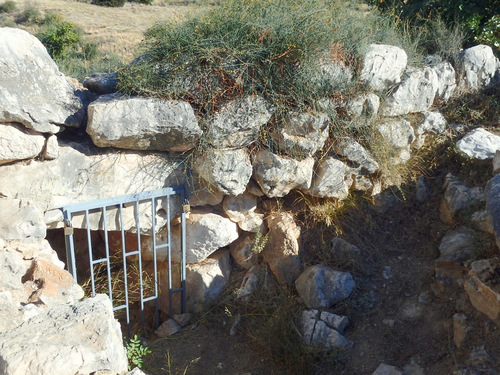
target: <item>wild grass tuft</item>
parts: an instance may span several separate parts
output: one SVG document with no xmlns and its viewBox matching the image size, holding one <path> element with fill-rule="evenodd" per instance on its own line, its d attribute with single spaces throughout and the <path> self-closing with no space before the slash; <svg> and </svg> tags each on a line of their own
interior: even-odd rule
<svg viewBox="0 0 500 375">
<path fill-rule="evenodd" d="M 368 43 L 383 42 L 400 45 L 405 43 L 391 27 L 385 27 L 391 22 L 372 12 L 360 10 L 360 5 L 355 2 L 308 0 L 301 1 L 285 0 L 280 1 L 262 0 L 229 0 L 213 10 L 182 23 L 156 25 L 147 32 L 142 48 L 142 59 L 120 72 L 120 90 L 128 93 L 188 100 L 203 112 L 210 112 L 226 99 L 245 94 L 261 94 L 279 108 L 310 106 L 315 99 L 330 96 L 354 83 L 349 77 L 358 69 L 358 57 Z"/>
</svg>

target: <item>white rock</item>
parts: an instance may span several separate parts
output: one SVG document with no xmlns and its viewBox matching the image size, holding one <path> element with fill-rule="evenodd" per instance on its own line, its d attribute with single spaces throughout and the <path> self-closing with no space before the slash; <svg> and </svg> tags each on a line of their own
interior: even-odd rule
<svg viewBox="0 0 500 375">
<path fill-rule="evenodd" d="M 111 302 L 106 295 L 97 295 L 96 297 L 83 300 L 74 304 L 60 305 L 44 313 L 39 313 L 19 326 L 7 332 L 0 333 L 0 373 L 7 375 L 25 375 L 56 374 L 63 375 L 88 374 L 103 370 L 119 373 L 126 372 L 128 363 L 119 323 L 114 318 Z"/>
<path fill-rule="evenodd" d="M 403 119 L 398 120 L 388 121 L 377 126 L 376 130 L 382 137 L 385 142 L 387 148 L 386 151 L 388 156 L 392 158 L 392 162 L 396 164 L 405 162 L 409 160 L 410 156 L 409 152 L 411 143 L 415 140 L 414 130 L 410 123 Z"/>
<path fill-rule="evenodd" d="M 300 227 L 296 224 L 292 214 L 285 212 L 273 212 L 266 219 L 269 230 L 268 235 L 268 241 L 264 249 L 261 254 L 263 259 L 269 266 L 276 278 L 280 284 L 292 284 L 300 274 L 301 268 L 301 262 L 299 256 L 299 245 L 298 240 L 300 236 Z"/>
<path fill-rule="evenodd" d="M 305 158 L 313 155 L 322 148 L 329 134 L 329 121 L 327 116 L 322 113 L 303 113 L 293 112 L 286 115 L 283 122 L 278 125 L 276 130 L 271 134 L 277 144 L 278 148 L 290 156 L 298 158 Z"/>
<path fill-rule="evenodd" d="M 229 279 L 231 268 L 228 251 L 221 250 L 209 258 L 199 263 L 193 264 L 189 264 L 186 269 L 187 300 L 186 303 L 189 312 L 200 312 L 211 302 L 220 295 Z"/>
<path fill-rule="evenodd" d="M 248 269 L 258 264 L 258 254 L 254 250 L 255 234 L 246 234 L 241 236 L 234 242 L 230 245 L 230 249 L 231 255 L 236 263 L 241 267 L 245 269 Z"/>
<path fill-rule="evenodd" d="M 400 48 L 394 46 L 371 44 L 363 57 L 363 66 L 360 77 L 360 80 L 366 83 L 371 89 L 378 91 L 386 90 L 401 81 L 401 76 L 407 65 L 407 56 L 405 51 Z"/>
<path fill-rule="evenodd" d="M 319 162 L 315 169 L 313 180 L 310 188 L 306 190 L 308 194 L 317 197 L 325 197 L 343 199 L 347 197 L 349 193 L 349 189 L 352 184 L 351 173 L 351 168 L 350 168 L 338 159 L 327 157 Z"/>
<path fill-rule="evenodd" d="M 447 122 L 443 115 L 439 112 L 433 112 L 427 111 L 429 112 L 423 112 L 419 117 L 419 121 L 416 126 L 416 133 L 419 135 L 425 133 L 441 134 L 445 131 L 447 126 Z"/>
<path fill-rule="evenodd" d="M 415 69 L 409 72 L 402 82 L 397 86 L 395 90 L 390 93 L 383 105 L 380 113 L 385 116 L 397 116 L 404 115 L 409 113 L 426 111 L 432 106 L 439 86 L 438 78 L 436 73 L 432 68 L 426 67 L 422 69 Z"/>
<path fill-rule="evenodd" d="M 500 79 L 500 61 L 495 56 L 490 46 L 482 45 L 479 45 L 463 50 L 460 55 L 460 64 L 461 68 L 465 73 L 465 77 L 463 77 L 463 83 L 466 88 L 474 90 L 489 86 Z"/>
<path fill-rule="evenodd" d="M 484 189 L 481 187 L 475 187 L 471 188 L 456 180 L 452 180 L 448 182 L 440 208 L 440 219 L 448 223 L 453 222 L 455 216 L 460 212 L 472 208 L 485 201 Z"/>
<path fill-rule="evenodd" d="M 260 127 L 269 121 L 274 110 L 261 96 L 249 96 L 244 98 L 231 101 L 224 105 L 215 115 L 208 125 L 207 138 L 211 144 L 219 148 L 240 147 L 245 147 L 257 140 Z"/>
<path fill-rule="evenodd" d="M 166 186 L 172 186 L 183 185 L 185 178 L 182 161 L 174 157 L 128 153 L 98 154 L 92 148 L 88 149 L 81 145 L 60 145 L 60 157 L 55 160 L 42 162 L 34 161 L 29 164 L 18 163 L 1 167 L 0 180 L 0 193 L 10 198 L 16 197 L 34 202 L 44 211 L 73 203 L 89 201 L 162 188 Z M 109 225 L 116 223 L 117 210 L 113 210 L 115 216 L 108 221 Z M 125 229 L 128 230 L 133 225 L 133 221 L 125 220 Z M 131 219 L 134 217 L 132 206 Z"/>
<path fill-rule="evenodd" d="M 253 174 L 254 178 L 260 186 L 263 192 L 269 197 L 282 197 L 286 195 L 293 189 L 307 189 L 310 187 L 313 173 L 314 159 L 310 157 L 300 161 L 289 158 L 281 157 L 266 150 L 261 150 L 255 155 L 253 163 Z"/>
<path fill-rule="evenodd" d="M 230 219 L 204 209 L 193 209 L 186 221 L 186 231 L 189 235 L 186 238 L 186 263 L 195 263 L 203 261 L 211 254 L 217 250 L 230 244 L 239 237 L 237 224 L 231 221 Z M 173 260 L 180 261 L 180 246 L 179 241 L 180 237 L 174 232 L 172 239 Z"/>
<path fill-rule="evenodd" d="M 61 304 L 74 303 L 84 297 L 84 291 L 76 282 L 70 273 L 42 259 L 34 259 L 26 274 L 23 277 L 24 284 L 31 287 L 33 291 L 29 297 L 28 301 L 32 303 L 43 304 L 50 308 L 54 307 Z"/>
<path fill-rule="evenodd" d="M 247 149 L 221 150 L 211 148 L 206 150 L 201 156 L 194 161 L 194 168 L 201 177 L 223 193 L 229 195 L 239 195 L 244 192 L 252 174 L 252 166 Z"/>
<path fill-rule="evenodd" d="M 373 373 L 373 375 L 403 375 L 403 372 L 397 368 L 393 366 L 391 366 L 383 363 L 378 366 L 378 367 Z"/>
<path fill-rule="evenodd" d="M 323 320 L 322 317 L 326 317 L 325 312 L 320 313 L 318 310 L 304 310 L 301 316 L 300 323 L 300 328 L 302 333 L 304 344 L 311 346 L 329 350 L 336 349 L 346 350 L 352 347 L 353 343 L 340 334 L 334 327 L 329 326 L 328 322 Z M 332 319 L 329 320 L 333 322 Z"/>
<path fill-rule="evenodd" d="M 57 138 L 55 135 L 51 135 L 46 141 L 45 148 L 43 154 L 43 158 L 46 160 L 51 160 L 56 159 L 59 155 L 59 147 L 58 143 Z"/>
<path fill-rule="evenodd" d="M 308 268 L 302 273 L 295 283 L 296 288 L 303 302 L 310 308 L 329 308 L 339 302 L 349 297 L 355 287 L 355 283 L 350 273 L 333 270 L 329 267 L 320 264 Z"/>
<path fill-rule="evenodd" d="M 218 189 L 212 185 L 207 181 L 199 176 L 195 169 L 192 172 L 191 178 L 188 178 L 186 184 L 187 195 L 189 196 L 189 201 L 190 205 L 194 207 L 199 206 L 204 206 L 208 205 L 213 206 L 219 205 L 222 201 L 225 195 Z"/>
<path fill-rule="evenodd" d="M 223 202 L 223 208 L 225 213 L 232 221 L 236 222 L 241 230 L 255 233 L 261 231 L 264 218 L 263 214 L 256 212 L 257 206 L 257 197 L 249 193 L 246 192 L 237 196 L 226 196 Z"/>
<path fill-rule="evenodd" d="M 356 163 L 360 168 L 366 172 L 371 174 L 376 172 L 379 168 L 378 164 L 373 157 L 362 145 L 357 142 L 352 138 L 347 138 L 341 140 L 335 145 L 334 150 L 336 153 L 345 157 L 350 161 Z"/>
<path fill-rule="evenodd" d="M 462 139 L 458 141 L 456 145 L 459 151 L 468 157 L 481 160 L 493 159 L 496 152 L 500 150 L 500 136 L 496 135 L 481 128 L 476 128 L 465 135 Z"/>
<path fill-rule="evenodd" d="M 19 160 L 33 158 L 39 155 L 43 150 L 45 143 L 45 139 L 43 135 L 28 129 L 21 125 L 17 124 L 4 124 L 0 123 L 0 165 Z"/>
<path fill-rule="evenodd" d="M 493 159 L 493 175 L 496 175 L 500 173 L 500 150 L 497 150 Z"/>
<path fill-rule="evenodd" d="M 361 125 L 366 125 L 368 120 L 372 119 L 377 115 L 380 105 L 380 98 L 376 94 L 372 93 L 365 94 L 359 95 L 348 102 L 346 107 L 347 113 L 355 120 L 361 121 Z"/>
<path fill-rule="evenodd" d="M 60 261 L 56 252 L 46 239 L 28 238 L 21 240 L 10 240 L 5 242 L 5 249 L 8 251 L 12 251 L 20 254 L 26 260 L 30 261 L 33 259 L 42 259 L 61 269 L 64 269 L 65 265 L 62 261 Z"/>
<path fill-rule="evenodd" d="M 497 245 L 500 249 L 500 174 L 495 176 L 489 180 L 486 186 L 486 208 L 491 219 L 496 240 Z"/>
<path fill-rule="evenodd" d="M 16 240 L 28 238 L 30 237 L 40 239 L 44 238 L 46 235 L 46 228 L 42 211 L 35 205 L 29 202 L 16 199 L 0 199 L 0 236 L 5 240 Z"/>
<path fill-rule="evenodd" d="M 453 94 L 457 86 L 456 82 L 455 71 L 452 65 L 448 62 L 442 62 L 433 66 L 432 68 L 435 72 L 437 76 L 438 82 L 438 87 L 436 93 L 436 97 L 444 101 L 448 101 Z"/>
<path fill-rule="evenodd" d="M 83 118 L 82 102 L 75 94 L 74 90 L 52 60 L 41 42 L 34 36 L 18 28 L 5 28 L 0 28 L 0 64 L 2 68 L 0 72 L 0 81 L 2 85 L 0 92 L 0 122 L 16 122 L 36 131 L 46 133 L 55 133 L 60 130 L 59 125 L 79 126 Z"/>
<path fill-rule="evenodd" d="M 133 97 L 111 94 L 102 96 L 88 106 L 87 132 L 98 147 L 113 147 L 137 150 L 148 150 L 182 152 L 192 149 L 202 133 L 190 104 L 186 102 L 170 100 L 164 100 L 153 98 Z"/>
</svg>

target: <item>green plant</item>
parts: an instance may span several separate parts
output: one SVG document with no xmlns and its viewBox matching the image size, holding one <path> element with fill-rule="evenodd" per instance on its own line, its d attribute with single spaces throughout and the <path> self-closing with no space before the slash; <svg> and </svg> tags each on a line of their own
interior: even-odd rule
<svg viewBox="0 0 500 375">
<path fill-rule="evenodd" d="M 129 0 L 129 2 L 131 2 L 143 4 L 148 5 L 152 5 L 152 4 L 154 0 Z"/>
<path fill-rule="evenodd" d="M 120 90 L 124 93 L 183 99 L 191 102 L 203 113 L 214 111 L 224 100 L 247 94 L 261 94 L 279 108 L 311 107 L 315 99 L 329 96 L 354 84 L 348 72 L 357 69 L 357 58 L 365 46 L 372 42 L 384 42 L 399 45 L 405 44 L 392 27 L 387 27 L 389 21 L 373 13 L 360 13 L 355 2 L 311 0 L 298 1 L 290 0 L 275 1 L 269 0 L 229 0 L 213 10 L 182 23 L 156 25 L 147 32 L 142 48 L 142 59 L 120 72 Z M 345 73 L 336 76 L 330 72 L 336 69 Z"/>
<path fill-rule="evenodd" d="M 93 0 L 92 3 L 92 4 L 100 6 L 113 7 L 123 7 L 124 5 L 126 0 Z"/>
<path fill-rule="evenodd" d="M 129 361 L 129 371 L 135 366 L 142 368 L 144 363 L 143 357 L 151 353 L 151 349 L 148 347 L 144 347 L 138 335 L 134 335 L 134 337 L 130 339 L 126 347 L 127 351 L 127 357 Z"/>
<path fill-rule="evenodd" d="M 42 14 L 37 8 L 33 7 L 27 7 L 26 9 L 21 12 L 17 18 L 17 22 L 23 24 L 30 25 L 41 22 L 42 18 Z"/>
<path fill-rule="evenodd" d="M 54 58 L 66 57 L 68 54 L 70 49 L 75 49 L 77 45 L 81 40 L 81 32 L 73 23 L 58 20 L 46 23 L 36 35 L 45 46 L 50 55 Z"/>
<path fill-rule="evenodd" d="M 0 13 L 13 13 L 16 8 L 17 7 L 15 2 L 11 0 L 8 0 L 1 4 L 0 5 Z"/>
<path fill-rule="evenodd" d="M 252 251 L 255 253 L 259 254 L 264 250 L 265 246 L 268 242 L 269 236 L 268 234 L 263 235 L 260 231 L 255 233 L 254 244 L 253 242 Z"/>
</svg>

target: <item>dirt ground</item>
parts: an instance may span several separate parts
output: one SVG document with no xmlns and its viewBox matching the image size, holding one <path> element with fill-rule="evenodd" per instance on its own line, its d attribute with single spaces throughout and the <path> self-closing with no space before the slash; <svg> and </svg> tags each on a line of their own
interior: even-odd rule
<svg viewBox="0 0 500 375">
<path fill-rule="evenodd" d="M 191 5 L 185 5 L 180 2 L 166 6 L 155 0 L 154 5 L 149 6 L 136 3 L 126 3 L 124 7 L 115 8 L 103 7 L 75 0 L 15 0 L 17 7 L 21 10 L 31 6 L 45 13 L 49 12 L 62 15 L 66 19 L 82 29 L 88 41 L 96 42 L 102 51 L 113 52 L 123 57 L 124 62 L 131 61 L 136 57 L 136 48 L 142 39 L 144 32 L 156 22 L 166 22 L 182 20 L 187 16 L 203 10 L 203 6 Z"/>
<path fill-rule="evenodd" d="M 293 323 L 284 327 L 285 331 L 273 331 L 274 338 L 257 338 L 259 321 L 255 318 L 253 309 L 234 302 L 231 294 L 244 272 L 236 273 L 226 293 L 211 311 L 193 319 L 194 323 L 171 337 L 150 342 L 153 354 L 146 358 L 146 371 L 152 374 L 324 374 L 369 375 L 382 363 L 415 371 L 408 374 L 421 374 L 419 368 L 427 375 L 444 375 L 465 367 L 473 347 L 482 346 L 495 358 L 500 358 L 500 330 L 485 317 L 473 309 L 463 289 L 442 290 L 435 282 L 433 264 L 439 253 L 439 243 L 444 233 L 453 226 L 443 224 L 439 219 L 438 207 L 442 194 L 442 174 L 429 179 L 435 194 L 424 204 L 417 203 L 413 198 L 414 186 L 403 187 L 404 199 L 399 190 L 389 194 L 384 205 L 391 207 L 383 213 L 370 201 L 362 199 L 340 213 L 335 225 L 328 227 L 319 225 L 314 229 L 302 230 L 302 256 L 305 266 L 321 263 L 352 273 L 356 282 L 356 290 L 348 300 L 332 308 L 331 312 L 348 316 L 351 321 L 345 336 L 356 343 L 354 348 L 344 353 L 324 353 L 301 351 L 282 344 L 288 340 L 292 346 L 300 346 L 300 341 L 292 332 L 296 327 L 296 319 L 304 308 L 297 299 L 292 288 L 285 291 L 286 301 L 281 300 L 271 309 L 262 314 L 262 325 L 267 327 L 269 314 L 280 314 L 279 303 L 289 303 L 291 307 L 283 315 Z M 328 255 L 328 243 L 337 234 L 359 247 L 362 252 L 359 262 L 340 264 Z M 457 312 L 465 313 L 472 330 L 460 350 L 454 347 L 452 317 Z M 290 199 L 289 209 L 296 212 L 297 220 L 307 220 L 301 213 L 300 200 Z M 228 334 L 238 312 L 242 318 L 235 337 Z M 275 298 L 273 293 L 264 293 L 254 298 L 263 300 Z M 491 252 L 497 251 L 492 243 Z"/>
</svg>

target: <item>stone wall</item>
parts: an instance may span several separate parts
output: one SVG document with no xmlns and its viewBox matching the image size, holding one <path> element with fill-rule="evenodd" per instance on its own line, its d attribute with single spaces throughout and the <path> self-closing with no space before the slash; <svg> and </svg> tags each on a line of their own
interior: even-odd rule
<svg viewBox="0 0 500 375">
<path fill-rule="evenodd" d="M 0 304 L 0 313 L 15 311 L 19 325 L 29 313 L 19 303 L 33 303 L 30 298 L 49 309 L 65 303 L 80 303 L 81 291 L 68 280 L 70 300 L 43 292 L 26 296 L 28 270 L 47 262 L 64 274 L 56 255 L 45 240 L 47 229 L 62 227 L 59 209 L 62 205 L 178 185 L 187 186 L 192 211 L 187 219 L 188 305 L 190 310 L 198 310 L 220 293 L 231 272 L 231 257 L 238 267 L 249 270 L 241 297 L 248 296 L 259 283 L 259 274 L 271 272 L 279 283 L 295 285 L 304 299 L 314 301 L 310 295 L 318 286 L 307 284 L 316 273 L 324 274 L 340 297 L 330 296 L 332 301 L 347 297 L 355 284 L 350 275 L 316 267 L 303 271 L 298 255 L 300 228 L 287 213 L 267 214 L 263 201 L 286 196 L 294 189 L 313 197 L 344 199 L 353 190 L 375 195 L 381 192 L 380 165 L 369 146 L 353 138 L 331 139 L 329 111 L 344 110 L 354 128 L 368 127 L 382 142 L 391 164 L 406 163 L 411 157 L 414 149 L 422 146 L 426 137 L 444 133 L 450 128 L 444 117 L 432 107 L 436 100 L 446 101 L 457 91 L 481 89 L 500 81 L 500 63 L 488 46 L 476 46 L 463 51 L 460 56 L 460 71 L 456 71 L 449 62 L 429 58 L 430 64 L 419 68 L 408 66 L 405 51 L 394 46 L 371 45 L 364 55 L 359 79 L 367 90 L 348 98 L 340 105 L 327 98 L 320 101 L 326 112 L 289 112 L 269 135 L 276 147 L 255 149 L 260 133 L 273 118 L 276 109 L 262 97 L 252 96 L 231 99 L 210 117 L 198 118 L 188 102 L 124 96 L 113 92 L 114 75 L 96 75 L 86 80 L 85 87 L 61 74 L 41 43 L 31 35 L 18 29 L 0 28 L 0 141 L 0 255 L 7 258 L 9 279 L 2 284 L 0 295 L 10 303 Z M 68 141 L 68 129 L 84 128 L 92 141 Z M 0 369 L 10 369 L 7 359 L 10 355 L 2 349 L 0 332 Z M 257 264 L 253 250 L 260 245 L 264 264 Z M 203 144 L 203 153 L 191 158 L 185 157 L 198 146 Z M 488 187 L 489 194 L 497 194 L 494 180 Z M 260 244 L 255 240 L 266 234 L 269 242 Z M 313 309 L 324 307 L 322 303 L 311 302 L 308 306 Z M 304 319 L 319 319 L 316 312 Z M 82 363 L 82 373 L 92 368 Z M 498 216 L 494 207 L 490 215 Z"/>
</svg>

